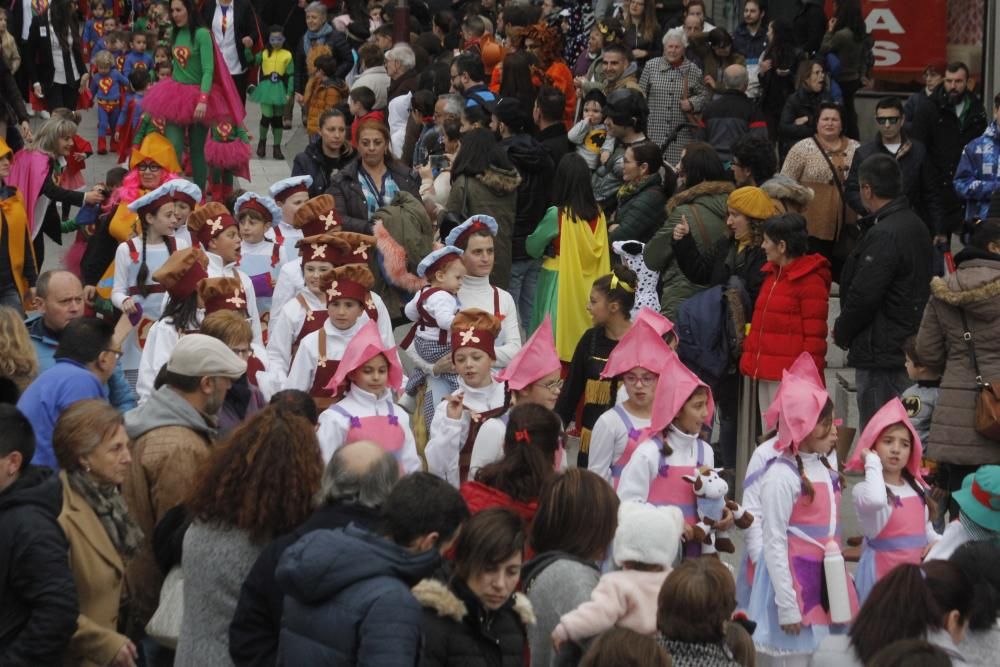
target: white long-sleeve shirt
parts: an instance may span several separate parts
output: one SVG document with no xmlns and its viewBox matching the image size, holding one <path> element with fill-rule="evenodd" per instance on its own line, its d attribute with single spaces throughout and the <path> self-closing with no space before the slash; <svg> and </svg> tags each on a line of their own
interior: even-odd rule
<svg viewBox="0 0 1000 667">
<path fill-rule="evenodd" d="M 167 363 L 181 335 L 174 326 L 172 318 L 157 320 L 150 328 L 148 332 L 145 346 L 142 353 L 135 390 L 140 404 L 154 391 L 155 379 L 163 365 Z M 204 316 L 204 311 L 200 308 L 195 320 L 200 323 Z"/>
<path fill-rule="evenodd" d="M 115 308 L 121 310 L 123 302 L 130 296 L 128 292 L 132 286 L 128 274 L 128 269 L 133 263 L 128 242 L 122 242 L 117 246 L 114 262 L 113 284 L 110 299 Z M 159 243 L 147 243 L 147 255 L 151 249 L 161 250 L 166 253 L 166 245 L 164 241 Z M 151 276 L 159 266 L 149 265 L 149 275 L 146 282 L 155 284 Z M 142 244 L 141 239 L 134 239 L 133 243 L 140 254 L 141 261 Z M 176 239 L 176 247 L 180 249 L 186 247 L 182 239 Z"/>
<path fill-rule="evenodd" d="M 962 545 L 972 540 L 971 536 L 962 524 L 960 520 L 955 520 L 947 525 L 941 539 L 934 543 L 931 549 L 925 557 L 924 562 L 935 560 L 947 560 Z"/>
<path fill-rule="evenodd" d="M 495 344 L 496 359 L 494 368 L 505 368 L 522 347 L 522 341 L 516 304 L 509 292 L 496 287 L 499 304 L 499 311 L 502 318 L 500 332 Z M 466 274 L 458 294 L 458 299 L 463 308 L 477 308 L 495 315 L 494 302 L 494 287 L 490 283 L 488 277 L 477 277 Z"/>
<path fill-rule="evenodd" d="M 449 340 L 451 324 L 460 307 L 459 299 L 453 294 L 443 290 L 439 290 L 427 296 L 422 305 L 423 309 L 435 322 L 436 326 L 423 325 L 417 328 L 416 337 L 431 341 L 438 341 L 442 330 L 445 334 L 445 341 Z M 418 304 L 425 290 L 421 290 L 404 306 L 404 314 L 413 322 L 418 322 L 420 318 Z"/>
<path fill-rule="evenodd" d="M 900 499 L 917 496 L 916 491 L 904 481 L 902 485 L 887 485 L 884 479 L 881 459 L 876 454 L 865 457 L 865 479 L 854 486 L 851 491 L 853 502 L 863 534 L 869 538 L 875 538 L 885 527 L 891 517 L 894 506 L 888 499 L 887 487 Z M 930 521 L 928 507 L 924 506 L 925 537 L 931 545 L 942 538 L 934 529 Z"/>
<path fill-rule="evenodd" d="M 234 263 L 224 265 L 221 257 L 213 253 L 207 253 L 209 264 L 207 271 L 209 277 L 239 277 L 247 300 L 247 312 L 253 332 L 253 342 L 263 348 L 262 328 L 258 311 L 255 288 L 249 276 L 244 272 L 238 269 Z"/>
<path fill-rule="evenodd" d="M 755 565 L 759 564 L 763 542 L 761 504 L 761 498 L 762 478 L 766 464 L 779 455 L 775 447 L 779 438 L 775 436 L 760 444 L 754 451 L 747 466 L 743 489 L 742 507 L 753 516 L 754 520 L 748 528 L 743 531 L 745 552 Z M 834 458 L 830 465 L 837 465 Z M 830 455 L 835 457 L 835 452 Z"/>
<path fill-rule="evenodd" d="M 629 462 L 623 469 L 619 483 L 618 494 L 621 501 L 632 500 L 642 502 L 648 501 L 650 486 L 659 473 L 661 452 L 659 445 L 653 440 L 646 440 L 638 445 Z M 697 467 L 699 436 L 683 433 L 672 425 L 668 427 L 667 442 L 674 452 L 666 458 L 666 463 L 671 466 Z M 702 465 L 714 468 L 714 452 L 709 444 L 701 442 L 703 456 Z"/>
<path fill-rule="evenodd" d="M 795 591 L 788 556 L 788 529 L 793 508 L 801 492 L 802 480 L 796 471 L 794 458 L 789 457 L 792 467 L 779 463 L 771 465 L 760 480 L 763 521 L 763 554 L 769 576 L 774 588 L 779 624 L 786 625 L 801 622 L 802 618 Z M 828 494 L 830 511 L 828 530 L 828 535 L 836 535 L 838 520 L 838 505 L 829 472 L 817 454 L 800 453 L 804 474 L 814 484 L 817 496 L 822 493 Z M 821 544 L 825 541 L 819 538 Z"/>
<path fill-rule="evenodd" d="M 295 355 L 287 378 L 282 389 L 297 389 L 302 391 L 309 392 L 314 381 L 319 357 L 319 335 L 326 335 L 326 360 L 337 360 L 341 359 L 349 342 L 368 320 L 367 315 L 362 314 L 351 328 L 345 330 L 337 329 L 329 319 L 324 324 L 323 328 L 308 335 L 302 340 Z"/>
<path fill-rule="evenodd" d="M 588 464 L 588 470 L 602 476 L 609 484 L 612 480 L 611 467 L 624 453 L 629 439 L 629 430 L 616 410 L 611 409 L 605 412 L 599 417 L 591 433 Z M 650 419 L 638 417 L 631 413 L 622 405 L 623 409 L 627 412 L 634 428 L 641 431 L 650 425 Z"/>
<path fill-rule="evenodd" d="M 387 389 L 378 397 L 352 384 L 344 396 L 336 405 L 351 415 L 357 417 L 388 416 L 392 398 L 391 390 Z M 337 450 L 344 446 L 350 427 L 350 422 L 348 418 L 336 411 L 328 408 L 320 414 L 317 435 L 324 460 L 327 464 Z M 408 416 L 402 408 L 397 405 L 392 405 L 394 414 L 399 417 L 399 424 L 404 434 L 404 443 L 399 459 L 406 473 L 418 471 L 423 467 L 416 450 L 415 441 L 409 422 Z"/>
<path fill-rule="evenodd" d="M 307 309 L 303 308 L 298 299 L 293 299 L 287 302 L 275 315 L 272 309 L 272 317 L 269 324 L 269 338 L 267 346 L 268 370 L 278 375 L 283 383 L 288 374 L 292 360 L 292 348 L 295 340 L 301 331 L 307 314 Z M 300 292 L 309 307 L 308 311 L 326 310 L 325 302 L 308 290 L 304 290 Z"/>
<path fill-rule="evenodd" d="M 447 400 L 442 400 L 436 407 L 429 431 L 430 436 L 424 452 L 429 472 L 443 478 L 457 488 L 460 483 L 459 453 L 468 435 L 470 423 L 469 411 L 464 409 L 459 419 L 451 419 L 447 414 Z M 505 398 L 504 384 L 492 381 L 484 388 L 471 388 L 459 377 L 459 388 L 456 393 L 463 393 L 463 404 L 468 408 L 480 414 L 503 406 Z"/>
<path fill-rule="evenodd" d="M 281 266 L 272 296 L 271 309 L 271 320 L 273 321 L 281 311 L 285 304 L 293 300 L 297 294 L 306 291 L 301 261 L 287 261 Z"/>
</svg>

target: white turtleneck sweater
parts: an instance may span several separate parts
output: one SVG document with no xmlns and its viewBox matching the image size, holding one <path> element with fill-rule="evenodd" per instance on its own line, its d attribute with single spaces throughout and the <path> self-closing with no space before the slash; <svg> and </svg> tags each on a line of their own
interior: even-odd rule
<svg viewBox="0 0 1000 667">
<path fill-rule="evenodd" d="M 503 317 L 501 324 L 501 331 L 495 344 L 496 360 L 494 365 L 497 369 L 506 367 L 521 348 L 522 342 L 516 305 L 511 295 L 507 291 L 497 288 L 500 313 Z M 458 299 L 463 309 L 477 308 L 494 315 L 494 289 L 489 281 L 489 277 L 479 277 L 466 275 L 458 294 Z"/>
</svg>

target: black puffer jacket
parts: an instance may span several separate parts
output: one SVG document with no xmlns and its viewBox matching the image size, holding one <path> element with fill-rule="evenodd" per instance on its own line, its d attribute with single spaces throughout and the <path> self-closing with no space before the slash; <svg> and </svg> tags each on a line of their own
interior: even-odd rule
<svg viewBox="0 0 1000 667">
<path fill-rule="evenodd" d="M 608 234 L 610 242 L 634 240 L 645 244 L 662 225 L 666 215 L 665 210 L 666 201 L 662 187 L 662 179 L 658 172 L 647 177 L 634 188 L 620 190 L 617 208 L 614 219 L 615 229 Z"/>
<path fill-rule="evenodd" d="M 910 208 L 905 197 L 900 197 L 885 205 L 870 218 L 859 221 L 862 226 L 873 222 L 845 263 L 840 280 L 841 313 L 834 325 L 834 342 L 848 351 L 848 365 L 857 368 L 903 369 L 904 365 L 902 342 L 918 331 L 924 309 L 930 294 L 932 246 L 925 224 Z"/>
<path fill-rule="evenodd" d="M 47 468 L 28 466 L 16 481 L 0 493 L 0 665 L 7 667 L 55 667 L 63 664 L 63 653 L 76 629 L 79 610 L 77 591 L 68 561 L 69 544 L 56 520 L 62 509 L 63 487 L 57 475 Z"/>
<path fill-rule="evenodd" d="M 333 176 L 351 162 L 357 159 L 358 154 L 346 140 L 340 157 L 333 159 L 327 158 L 321 148 L 321 137 L 317 136 L 293 159 L 292 176 L 308 175 L 312 177 L 312 184 L 309 189 L 309 196 L 314 197 L 326 192 Z"/>
<path fill-rule="evenodd" d="M 531 604 L 526 596 L 516 592 L 499 610 L 487 611 L 475 595 L 460 581 L 455 581 L 449 586 L 432 579 L 425 579 L 411 591 L 424 608 L 422 628 L 424 637 L 424 644 L 421 667 L 520 667 L 524 666 L 527 641 L 525 627 L 535 621 Z"/>
<path fill-rule="evenodd" d="M 332 176 L 327 192 L 334 197 L 337 212 L 346 231 L 373 234 L 373 224 L 369 218 L 367 204 L 358 178 L 359 160 L 353 160 L 338 173 Z M 419 181 L 408 168 L 396 160 L 387 163 L 388 172 L 394 180 L 400 191 L 405 191 L 420 199 L 419 188 Z"/>
<path fill-rule="evenodd" d="M 512 261 L 529 259 L 525 246 L 526 239 L 535 229 L 543 217 L 551 201 L 551 188 L 555 169 L 551 157 L 543 145 L 528 134 L 519 134 L 503 139 L 500 143 L 520 175 L 521 181 L 517 189 L 517 200 L 515 222 L 512 238 Z"/>
<path fill-rule="evenodd" d="M 751 303 L 755 303 L 765 277 L 761 270 L 767 260 L 764 250 L 759 246 L 747 245 L 741 252 L 735 239 L 728 235 L 717 240 L 714 245 L 702 252 L 690 233 L 680 240 L 673 242 L 674 255 L 680 268 L 690 282 L 708 286 L 725 285 L 731 275 L 741 278 L 751 298 Z"/>
</svg>

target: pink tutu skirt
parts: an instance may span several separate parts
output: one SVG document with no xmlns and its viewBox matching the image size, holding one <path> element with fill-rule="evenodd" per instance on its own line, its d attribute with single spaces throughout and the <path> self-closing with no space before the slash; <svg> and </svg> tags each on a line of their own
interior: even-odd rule
<svg viewBox="0 0 1000 667">
<path fill-rule="evenodd" d="M 74 171 L 64 170 L 61 175 L 60 182 L 60 187 L 69 190 L 78 190 L 84 187 L 86 183 L 81 171 Z"/>
<path fill-rule="evenodd" d="M 206 144 L 204 153 L 206 162 L 209 166 L 231 171 L 243 178 L 249 178 L 248 167 L 251 156 L 251 146 L 237 139 L 229 142 L 217 142 L 210 138 Z"/>
<path fill-rule="evenodd" d="M 154 117 L 162 117 L 169 123 L 180 125 L 191 125 L 194 121 L 194 111 L 201 93 L 199 86 L 191 84 L 182 84 L 170 79 L 165 79 L 151 86 L 145 95 L 142 102 L 143 110 Z M 225 96 L 209 94 L 207 102 L 206 114 L 201 124 L 210 125 L 223 120 L 232 120 L 230 111 L 224 102 Z"/>
</svg>

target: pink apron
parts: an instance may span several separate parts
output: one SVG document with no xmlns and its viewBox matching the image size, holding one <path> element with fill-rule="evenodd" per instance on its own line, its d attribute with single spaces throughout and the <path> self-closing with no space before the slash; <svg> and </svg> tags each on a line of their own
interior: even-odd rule
<svg viewBox="0 0 1000 667">
<path fill-rule="evenodd" d="M 377 443 L 386 451 L 391 453 L 402 466 L 402 452 L 405 441 L 405 434 L 394 411 L 394 404 L 390 401 L 386 401 L 388 408 L 388 415 L 359 417 L 351 414 L 338 405 L 332 405 L 330 409 L 347 418 L 351 422 L 343 445 L 363 440 L 368 440 Z"/>
<path fill-rule="evenodd" d="M 628 414 L 621 405 L 616 405 L 613 409 L 618 415 L 628 430 L 628 440 L 623 454 L 615 461 L 611 465 L 612 486 L 617 490 L 623 468 L 627 465 L 639 444 L 638 438 L 641 432 L 635 428 Z"/>
<path fill-rule="evenodd" d="M 925 528 L 925 504 L 920 496 L 912 496 L 901 499 L 896 497 L 896 504 L 888 522 L 875 539 L 865 539 L 866 546 L 875 552 L 876 575 L 879 580 L 897 565 L 904 563 L 920 564 L 923 550 L 927 543 Z"/>
<path fill-rule="evenodd" d="M 647 501 L 654 505 L 673 505 L 682 510 L 686 524 L 693 525 L 697 523 L 696 498 L 692 484 L 683 479 L 684 475 L 692 476 L 697 468 L 704 464 L 704 443 L 699 439 L 697 443 L 696 466 L 673 466 L 668 464 L 662 452 L 663 441 L 661 436 L 655 436 L 653 440 L 661 451 L 657 477 L 650 484 Z M 701 556 L 701 544 L 686 542 L 684 548 L 684 557 L 689 558 Z"/>
<path fill-rule="evenodd" d="M 804 493 L 800 493 L 793 507 L 787 534 L 789 564 L 803 625 L 822 625 L 827 626 L 832 624 L 829 612 L 824 609 L 821 602 L 824 577 L 823 561 L 825 544 L 834 539 L 840 545 L 839 525 L 834 528 L 834 534 L 830 534 L 830 518 L 831 514 L 830 497 L 827 487 L 833 486 L 835 501 L 839 507 L 841 491 L 832 472 L 830 482 L 811 481 L 816 495 L 812 500 Z M 858 604 L 855 588 L 852 581 L 848 580 L 848 587 L 853 617 L 857 612 Z M 792 467 L 799 474 L 794 463 L 782 457 L 774 460 Z M 849 577 L 845 567 L 844 577 Z"/>
</svg>

